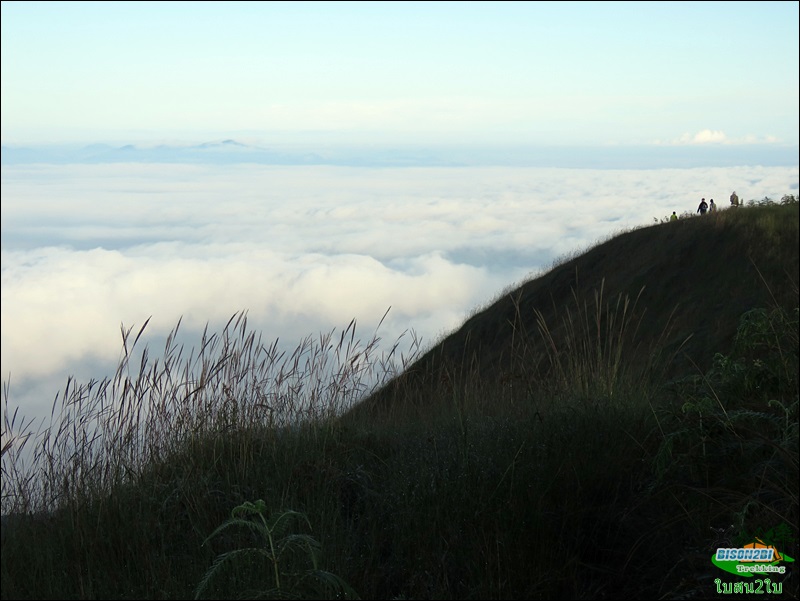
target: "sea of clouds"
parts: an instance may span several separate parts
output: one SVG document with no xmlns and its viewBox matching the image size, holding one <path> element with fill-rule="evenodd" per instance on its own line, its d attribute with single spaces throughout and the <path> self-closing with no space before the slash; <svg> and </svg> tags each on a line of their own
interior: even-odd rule
<svg viewBox="0 0 800 601">
<path fill-rule="evenodd" d="M 55 396 L 70 376 L 81 382 L 112 375 L 121 354 L 121 327 L 137 330 L 150 318 L 144 337 L 157 345 L 179 320 L 187 345 L 198 344 L 203 327 L 220 330 L 234 314 L 245 310 L 250 328 L 292 350 L 306 336 L 343 329 L 355 318 L 358 336 L 369 339 L 377 332 L 387 347 L 410 333 L 426 347 L 462 324 L 466 317 L 515 285 L 548 269 L 555 262 L 631 228 L 652 224 L 673 212 L 694 214 L 702 197 L 713 198 L 723 211 L 733 190 L 744 200 L 798 194 L 798 168 L 761 166 L 658 169 L 580 169 L 508 167 L 378 167 L 113 163 L 75 165 L 25 164 L 2 166 L 2 373 L 7 405 L 31 416 L 48 415 Z"/>
</svg>

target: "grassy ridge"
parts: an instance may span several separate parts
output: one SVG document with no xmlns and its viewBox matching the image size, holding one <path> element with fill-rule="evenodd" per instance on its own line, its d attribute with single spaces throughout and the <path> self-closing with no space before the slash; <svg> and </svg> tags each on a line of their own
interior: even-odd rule
<svg viewBox="0 0 800 601">
<path fill-rule="evenodd" d="M 710 563 L 716 546 L 749 543 L 754 536 L 770 536 L 784 553 L 797 558 L 798 510 L 798 204 L 757 206 L 642 228 L 617 236 L 504 295 L 424 354 L 392 352 L 379 356 L 375 341 L 357 341 L 354 322 L 340 334 L 307 339 L 288 357 L 250 331 L 243 316 L 235 316 L 222 333 L 207 335 L 188 357 L 170 341 L 158 361 L 123 362 L 112 381 L 67 385 L 50 429 L 31 433 L 6 406 L 4 436 L 16 435 L 3 454 L 3 523 L 1 598 L 79 598 L 83 599 L 285 597 L 314 598 L 708 598 L 717 596 L 715 580 L 736 581 Z M 797 569 L 778 580 L 782 598 L 798 598 Z M 131 357 L 139 337 L 126 333 L 126 357 Z M 237 523 L 218 531 L 238 506 Z M 23 462 L 26 439 L 35 462 Z"/>
<path fill-rule="evenodd" d="M 798 267 L 798 235 L 796 204 L 751 207 L 744 211 L 724 210 L 698 218 L 682 219 L 624 233 L 560 264 L 547 273 L 504 295 L 426 353 L 397 385 L 408 387 L 411 380 L 443 378 L 442 371 L 461 373 L 472 379 L 476 373 L 483 381 L 501 379 L 541 380 L 552 349 L 543 347 L 540 326 L 544 324 L 557 347 L 564 333 L 575 328 L 575 310 L 585 313 L 606 312 L 605 303 L 622 299 L 630 304 L 637 330 L 628 333 L 647 352 L 629 352 L 625 364 L 652 363 L 651 351 L 662 353 L 661 366 L 669 377 L 710 367 L 714 353 L 731 345 L 740 315 L 754 307 L 795 304 Z"/>
</svg>

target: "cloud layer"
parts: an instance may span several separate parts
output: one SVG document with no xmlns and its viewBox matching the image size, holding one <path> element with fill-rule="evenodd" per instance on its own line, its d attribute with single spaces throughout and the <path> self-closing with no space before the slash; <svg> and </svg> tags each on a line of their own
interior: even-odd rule
<svg viewBox="0 0 800 601">
<path fill-rule="evenodd" d="M 2 367 L 4 383 L 10 378 L 11 402 L 37 414 L 47 409 L 69 374 L 83 380 L 104 377 L 115 367 L 121 350 L 120 326 L 138 328 L 152 316 L 145 334 L 156 343 L 181 319 L 188 345 L 197 344 L 202 327 L 221 328 L 235 312 L 247 311 L 249 326 L 293 349 L 303 337 L 342 328 L 356 318 L 360 335 L 369 338 L 390 306 L 379 333 L 388 345 L 409 329 L 426 345 L 459 325 L 470 312 L 492 300 L 505 288 L 549 267 L 554 261 L 631 227 L 649 224 L 672 212 L 694 212 L 701 197 L 712 198 L 723 208 L 732 189 L 747 200 L 798 192 L 798 168 L 772 167 L 642 170 L 530 169 L 503 167 L 457 168 L 380 168 L 113 164 L 3 166 L 2 174 Z"/>
</svg>

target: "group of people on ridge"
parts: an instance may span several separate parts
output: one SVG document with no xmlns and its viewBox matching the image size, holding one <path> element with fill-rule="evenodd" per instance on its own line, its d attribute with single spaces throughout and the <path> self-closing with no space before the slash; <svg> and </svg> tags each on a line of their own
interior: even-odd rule
<svg viewBox="0 0 800 601">
<path fill-rule="evenodd" d="M 714 202 L 713 198 L 711 198 L 709 203 L 706 203 L 705 198 L 702 198 L 697 210 L 697 212 L 702 215 L 707 212 L 714 212 L 716 209 L 716 205 Z"/>
<path fill-rule="evenodd" d="M 707 212 L 711 213 L 717 211 L 717 206 L 712 197 L 707 204 L 707 202 L 703 196 L 696 212 L 703 215 Z M 737 194 L 734 190 L 730 197 L 730 202 L 732 207 L 737 207 L 741 205 Z M 670 221 L 675 221 L 679 218 L 674 210 L 670 217 Z"/>
</svg>

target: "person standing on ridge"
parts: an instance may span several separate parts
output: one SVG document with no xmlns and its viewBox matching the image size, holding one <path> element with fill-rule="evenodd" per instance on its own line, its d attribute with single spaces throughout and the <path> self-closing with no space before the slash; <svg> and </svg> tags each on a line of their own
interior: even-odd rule
<svg viewBox="0 0 800 601">
<path fill-rule="evenodd" d="M 703 215 L 707 212 L 708 205 L 705 200 L 705 198 L 702 198 L 697 210 L 697 212 Z"/>
<path fill-rule="evenodd" d="M 672 214 L 670 217 L 670 221 L 674 221 L 678 220 L 678 218 L 675 211 L 674 210 Z"/>
<path fill-rule="evenodd" d="M 709 209 L 709 213 L 714 212 L 716 209 L 716 205 L 714 202 L 713 197 L 711 200 L 710 198 L 709 206 L 708 211 Z"/>
<path fill-rule="evenodd" d="M 731 206 L 738 207 L 739 205 L 739 200 L 738 196 L 735 191 L 731 194 L 730 198 L 730 202 Z"/>
</svg>

